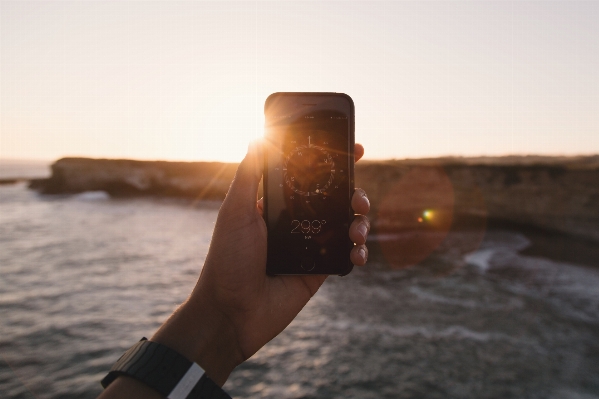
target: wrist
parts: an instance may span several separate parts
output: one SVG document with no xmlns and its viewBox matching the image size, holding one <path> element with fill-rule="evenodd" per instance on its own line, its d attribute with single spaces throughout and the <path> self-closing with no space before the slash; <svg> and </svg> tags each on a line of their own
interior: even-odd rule
<svg viewBox="0 0 599 399">
<path fill-rule="evenodd" d="M 234 327 L 221 312 L 207 305 L 207 302 L 188 300 L 166 321 L 152 337 L 151 341 L 160 343 L 178 352 L 199 365 L 214 382 L 221 386 L 225 383 L 228 377 L 235 367 L 243 361 L 238 348 Z"/>
</svg>

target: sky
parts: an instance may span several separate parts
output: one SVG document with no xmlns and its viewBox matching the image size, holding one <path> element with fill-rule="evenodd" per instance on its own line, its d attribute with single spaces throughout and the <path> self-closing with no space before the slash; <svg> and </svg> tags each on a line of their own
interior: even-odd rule
<svg viewBox="0 0 599 399">
<path fill-rule="evenodd" d="M 365 158 L 378 159 L 522 154 L 567 155 L 599 154 L 599 1 L 536 1 L 361 2 L 357 1 L 311 2 L 306 1 L 178 2 L 6 2 L 0 2 L 0 159 L 53 159 L 68 156 L 172 160 L 241 161 L 250 141 L 263 133 L 263 104 L 269 93 L 285 91 L 319 91 L 348 93 L 356 104 L 356 141 L 365 145 Z"/>
</svg>

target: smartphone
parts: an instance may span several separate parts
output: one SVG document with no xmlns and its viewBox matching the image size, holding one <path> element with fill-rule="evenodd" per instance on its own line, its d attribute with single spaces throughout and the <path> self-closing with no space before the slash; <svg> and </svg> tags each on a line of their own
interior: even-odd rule
<svg viewBox="0 0 599 399">
<path fill-rule="evenodd" d="M 351 199 L 354 189 L 354 102 L 348 95 L 339 93 L 274 93 L 268 97 L 265 103 L 265 135 L 264 216 L 267 227 L 267 275 L 293 275 L 316 274 L 347 275 L 353 268 L 349 255 L 353 245 L 349 237 L 349 228 L 354 216 L 351 206 Z"/>
</svg>

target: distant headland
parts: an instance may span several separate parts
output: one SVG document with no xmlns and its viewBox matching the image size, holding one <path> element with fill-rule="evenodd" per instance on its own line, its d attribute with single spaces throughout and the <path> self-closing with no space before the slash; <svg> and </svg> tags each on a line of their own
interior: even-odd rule
<svg viewBox="0 0 599 399">
<path fill-rule="evenodd" d="M 29 187 L 43 194 L 74 194 L 89 191 L 104 191 L 112 197 L 153 196 L 162 196 L 216 200 L 224 198 L 236 170 L 238 164 L 211 162 L 189 162 L 143 161 L 116 159 L 64 158 L 58 160 L 51 165 L 51 176 L 46 179 L 34 179 L 30 181 Z"/>
<path fill-rule="evenodd" d="M 366 189 L 372 205 L 372 219 L 379 232 L 421 229 L 433 231 L 457 227 L 477 229 L 488 223 L 508 223 L 555 231 L 599 242 L 599 155 L 591 156 L 568 157 L 519 156 L 463 158 L 458 157 L 380 161 L 362 161 L 356 164 L 356 186 Z M 113 197 L 150 196 L 163 196 L 196 199 L 223 200 L 237 168 L 235 163 L 143 161 L 76 158 L 63 158 L 52 164 L 52 174 L 49 178 L 31 180 L 29 187 L 43 194 L 72 194 L 90 191 L 104 191 Z"/>
</svg>

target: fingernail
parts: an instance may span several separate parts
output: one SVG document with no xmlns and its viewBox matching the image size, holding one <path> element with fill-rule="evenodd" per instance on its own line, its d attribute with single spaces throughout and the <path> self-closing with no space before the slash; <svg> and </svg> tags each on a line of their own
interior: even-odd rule
<svg viewBox="0 0 599 399">
<path fill-rule="evenodd" d="M 365 223 L 360 223 L 357 228 L 358 231 L 365 241 L 366 241 L 367 236 L 368 232 L 368 229 Z"/>
<path fill-rule="evenodd" d="M 370 206 L 370 202 L 367 196 L 366 192 L 362 191 L 362 196 L 366 201 L 368 204 L 368 206 Z"/>
<path fill-rule="evenodd" d="M 362 248 L 361 247 L 358 251 L 359 256 L 364 260 L 365 263 L 367 259 L 366 258 L 366 251 Z"/>
</svg>

